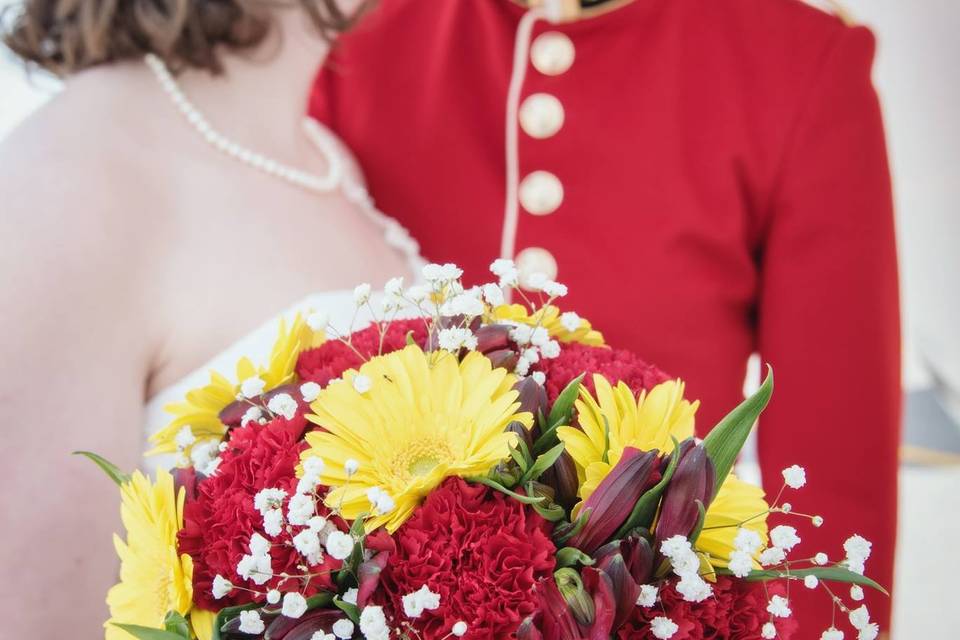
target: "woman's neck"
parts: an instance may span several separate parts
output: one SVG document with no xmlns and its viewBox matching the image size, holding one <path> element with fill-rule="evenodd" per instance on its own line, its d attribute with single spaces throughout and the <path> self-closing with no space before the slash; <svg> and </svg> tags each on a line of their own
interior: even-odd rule
<svg viewBox="0 0 960 640">
<path fill-rule="evenodd" d="M 226 50 L 220 51 L 224 72 L 216 77 L 204 71 L 188 70 L 178 76 L 177 81 L 190 100 L 222 134 L 266 155 L 290 161 L 317 156 L 314 147 L 306 142 L 301 131 L 301 123 L 305 114 L 310 87 L 317 69 L 329 51 L 329 43 L 324 40 L 305 12 L 295 8 L 277 9 L 271 32 L 256 49 L 236 52 Z"/>
</svg>

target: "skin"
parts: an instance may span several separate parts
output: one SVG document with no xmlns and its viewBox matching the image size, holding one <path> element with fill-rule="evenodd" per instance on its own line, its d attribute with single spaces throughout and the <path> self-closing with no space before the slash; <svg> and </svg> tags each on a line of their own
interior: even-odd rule
<svg viewBox="0 0 960 640">
<path fill-rule="evenodd" d="M 4 416 L 0 504 L 1 556 L 7 579 L 0 581 L 0 611 L 5 637 L 98 637 L 107 614 L 103 598 L 118 574 L 110 535 L 120 530 L 117 488 L 89 462 L 69 454 L 79 449 L 96 451 L 125 469 L 135 468 L 144 445 L 142 410 L 147 400 L 271 317 L 311 292 L 351 288 L 362 280 L 380 284 L 391 275 L 408 275 L 405 260 L 385 245 L 381 231 L 339 193 L 316 195 L 254 170 L 213 150 L 183 120 L 144 64 L 132 62 L 94 69 L 68 79 L 65 90 L 0 144 L 0 319 L 0 404 Z M 278 31 L 255 52 L 225 57 L 227 74 L 215 79 L 202 72 L 186 72 L 180 80 L 185 92 L 218 129 L 249 147 L 299 168 L 325 174 L 326 162 L 299 131 L 310 81 L 327 48 L 298 10 L 277 10 Z"/>
</svg>

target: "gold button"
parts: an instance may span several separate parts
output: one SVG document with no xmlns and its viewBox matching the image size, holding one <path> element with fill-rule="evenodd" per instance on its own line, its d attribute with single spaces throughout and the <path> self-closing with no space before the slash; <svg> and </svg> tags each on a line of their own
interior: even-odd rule
<svg viewBox="0 0 960 640">
<path fill-rule="evenodd" d="M 529 96 L 524 100 L 519 109 L 519 121 L 522 128 L 529 136 L 539 139 L 549 138 L 557 133 L 564 123 L 565 115 L 562 104 L 555 96 L 545 93 L 536 93 Z"/>
<path fill-rule="evenodd" d="M 518 195 L 520 203 L 526 211 L 534 215 L 547 215 L 554 212 L 562 203 L 564 196 L 563 186 L 559 179 L 552 173 L 540 170 L 531 172 L 520 182 Z"/>
<path fill-rule="evenodd" d="M 558 267 L 557 262 L 553 255 L 546 249 L 539 247 L 528 247 L 517 254 L 515 262 L 519 272 L 519 282 L 522 287 L 527 288 L 530 276 L 534 274 L 541 274 L 550 280 L 555 280 L 558 273 Z"/>
<path fill-rule="evenodd" d="M 575 49 L 572 40 L 562 32 L 554 31 L 548 31 L 538 36 L 531 45 L 530 54 L 532 64 L 541 74 L 553 76 L 563 74 L 572 66 L 575 56 Z"/>
</svg>

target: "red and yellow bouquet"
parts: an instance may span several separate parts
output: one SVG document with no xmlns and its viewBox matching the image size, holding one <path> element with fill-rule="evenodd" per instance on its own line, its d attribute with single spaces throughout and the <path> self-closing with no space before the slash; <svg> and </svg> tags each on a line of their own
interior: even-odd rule
<svg viewBox="0 0 960 640">
<path fill-rule="evenodd" d="M 234 380 L 213 372 L 209 384 L 167 408 L 175 418 L 154 437 L 155 453 L 175 454 L 180 462 L 172 472 L 126 475 L 105 460 L 87 453 L 120 484 L 126 539 L 116 538 L 121 580 L 108 594 L 107 638 L 153 640 L 265 638 L 271 640 L 501 639 L 530 640 L 788 638 L 791 634 L 790 589 L 823 588 L 863 640 L 877 636 L 865 607 L 855 607 L 863 586 L 881 588 L 862 574 L 871 544 L 857 535 L 847 541 L 844 560 L 787 557 L 800 538 L 792 525 L 768 526 L 768 516 L 794 515 L 820 527 L 822 518 L 793 514 L 780 497 L 806 483 L 803 468 L 784 469 L 784 485 L 773 502 L 731 472 L 736 458 L 772 391 L 772 377 L 700 441 L 693 436 L 697 403 L 684 398 L 684 384 L 627 352 L 609 347 L 585 319 L 555 306 L 567 289 L 557 282 L 535 277 L 521 291 L 513 263 L 500 259 L 491 266 L 498 281 L 466 289 L 455 265 L 427 265 L 423 284 L 406 287 L 396 278 L 375 296 L 367 284 L 355 290 L 356 308 L 374 318 L 367 327 L 337 331 L 320 312 L 298 316 L 282 326 L 268 363 L 240 362 Z M 852 584 L 846 604 L 826 581 Z M 835 619 L 822 637 L 842 638 Z M 523 302 L 507 304 L 505 291 Z"/>
</svg>

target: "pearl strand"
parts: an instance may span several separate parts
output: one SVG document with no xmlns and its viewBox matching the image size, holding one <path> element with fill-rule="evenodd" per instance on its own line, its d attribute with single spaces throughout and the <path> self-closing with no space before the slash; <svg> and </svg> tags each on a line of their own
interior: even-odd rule
<svg viewBox="0 0 960 640">
<path fill-rule="evenodd" d="M 306 118 L 303 124 L 306 135 L 325 157 L 330 167 L 326 176 L 319 176 L 291 167 L 241 145 L 231 140 L 216 130 L 205 117 L 188 99 L 163 61 L 154 54 L 147 54 L 144 59 L 161 86 L 187 121 L 209 144 L 220 152 L 258 170 L 310 191 L 325 193 L 335 190 L 340 186 L 342 175 L 342 165 L 339 152 L 328 136 L 324 135 L 317 123 L 310 118 Z"/>
</svg>

